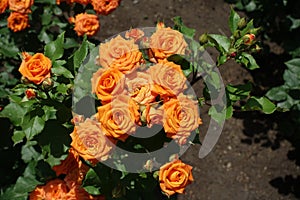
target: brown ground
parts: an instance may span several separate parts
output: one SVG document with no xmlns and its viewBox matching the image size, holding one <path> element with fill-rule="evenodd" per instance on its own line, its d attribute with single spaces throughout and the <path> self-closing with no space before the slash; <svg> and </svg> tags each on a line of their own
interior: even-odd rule
<svg viewBox="0 0 300 200">
<path fill-rule="evenodd" d="M 283 139 L 277 131 L 276 116 L 268 116 L 257 113 L 236 113 L 232 119 L 226 121 L 220 140 L 211 153 L 203 159 L 198 158 L 199 145 L 192 146 L 184 155 L 181 159 L 195 167 L 193 171 L 195 182 L 187 188 L 186 195 L 179 195 L 177 199 L 184 200 L 203 200 L 208 199 L 217 200 L 222 199 L 227 200 L 240 200 L 295 199 L 299 197 L 300 185 L 300 168 L 295 163 L 293 159 L 293 148 L 289 141 Z M 223 0 L 214 0 L 210 1 L 198 0 L 123 0 L 122 4 L 117 10 L 107 17 L 101 17 L 101 29 L 99 36 L 102 40 L 132 27 L 141 27 L 154 26 L 156 21 L 160 20 L 164 21 L 167 25 L 172 25 L 171 18 L 178 15 L 181 16 L 185 24 L 197 30 L 197 37 L 204 32 L 213 33 L 224 33 L 228 35 L 227 21 L 230 9 L 230 5 L 226 4 Z M 233 63 L 229 63 L 225 66 L 221 66 L 222 77 L 226 83 L 242 83 L 246 80 L 251 80 L 252 76 L 245 70 L 239 66 Z M 201 129 L 202 137 L 205 133 L 209 119 L 207 115 L 207 109 L 201 110 L 204 123 Z M 214 58 L 216 54 L 212 52 Z"/>
</svg>

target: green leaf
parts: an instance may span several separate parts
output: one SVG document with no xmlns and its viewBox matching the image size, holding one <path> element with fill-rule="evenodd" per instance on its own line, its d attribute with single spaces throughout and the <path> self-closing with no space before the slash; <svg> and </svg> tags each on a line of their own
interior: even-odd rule
<svg viewBox="0 0 300 200">
<path fill-rule="evenodd" d="M 284 78 L 285 83 L 289 88 L 294 89 L 300 89 L 300 74 L 296 74 L 290 70 L 285 70 L 283 76 L 283 80 Z"/>
<path fill-rule="evenodd" d="M 249 21 L 246 26 L 242 31 L 241 29 L 240 35 L 243 36 L 249 32 L 251 28 L 252 30 L 254 28 L 253 23 L 253 19 Z"/>
<path fill-rule="evenodd" d="M 52 5 L 56 5 L 56 1 L 54 0 L 35 0 L 35 3 L 48 4 Z"/>
<path fill-rule="evenodd" d="M 208 113 L 212 118 L 213 119 L 219 124 L 222 124 L 225 120 L 227 118 L 225 117 L 230 115 L 230 112 L 226 113 L 226 108 L 224 108 L 220 110 L 216 104 L 215 106 L 211 106 Z"/>
<path fill-rule="evenodd" d="M 248 97 L 251 91 L 252 87 L 251 83 L 249 81 L 247 84 L 232 86 L 234 85 L 229 84 L 226 86 L 226 90 L 228 98 L 232 101 L 235 102 Z"/>
<path fill-rule="evenodd" d="M 195 29 L 188 28 L 188 27 L 184 25 L 182 20 L 180 16 L 177 16 L 172 19 L 174 23 L 174 27 L 176 31 L 177 30 L 180 31 L 183 35 L 187 36 L 187 37 L 192 39 L 194 36 L 196 31 L 195 30 Z"/>
<path fill-rule="evenodd" d="M 270 100 L 265 97 L 259 97 L 261 98 L 256 97 L 252 97 L 250 98 L 249 98 L 245 105 L 241 108 L 244 110 L 259 110 L 265 113 L 265 114 L 269 114 L 273 113 L 276 109 L 276 107 Z"/>
<path fill-rule="evenodd" d="M 23 122 L 23 118 L 27 111 L 27 109 L 23 107 L 16 103 L 12 102 L 11 103 L 4 107 L 3 111 L 1 112 L 0 113 L 0 117 L 4 117 L 9 118 L 12 123 L 16 126 L 20 126 Z"/>
<path fill-rule="evenodd" d="M 39 159 L 40 155 L 35 149 L 33 146 L 34 146 L 38 143 L 35 141 L 27 141 L 27 143 L 26 144 L 22 146 L 21 153 L 22 160 L 26 163 L 31 162 L 29 161 L 33 160 L 37 161 Z"/>
<path fill-rule="evenodd" d="M 23 127 L 23 129 L 27 139 L 29 140 L 34 139 L 32 138 L 40 133 L 41 133 L 44 128 L 45 122 L 41 117 L 37 116 L 36 116 L 30 120 L 29 123 L 25 124 Z"/>
<path fill-rule="evenodd" d="M 235 31 L 236 31 L 238 27 L 238 23 L 240 19 L 240 17 L 232 8 L 230 13 L 229 20 L 229 25 L 232 35 L 234 32 Z"/>
<path fill-rule="evenodd" d="M 178 65 L 180 65 L 182 70 L 190 69 L 190 64 L 185 58 L 180 55 L 176 54 L 174 54 L 170 56 L 166 59 L 169 61 L 173 62 Z"/>
<path fill-rule="evenodd" d="M 298 74 L 298 78 L 300 79 L 300 75 L 299 77 L 300 71 L 300 58 L 297 58 L 290 60 L 284 63 L 287 65 L 288 69 L 292 71 L 293 73 Z"/>
<path fill-rule="evenodd" d="M 277 86 L 279 87 L 275 87 L 269 90 L 266 94 L 266 96 L 270 99 L 274 101 L 281 101 L 286 99 L 288 95 L 286 86 Z"/>
<path fill-rule="evenodd" d="M 65 49 L 76 48 L 79 46 L 78 42 L 73 38 L 66 38 L 65 41 L 64 47 Z"/>
<path fill-rule="evenodd" d="M 77 71 L 83 62 L 86 57 L 88 53 L 88 49 L 89 47 L 87 39 L 87 37 L 85 36 L 82 43 L 80 47 L 74 54 L 73 61 L 74 67 L 74 71 Z"/>
<path fill-rule="evenodd" d="M 241 58 L 237 58 L 240 59 L 236 61 L 239 62 L 241 62 L 244 66 L 250 70 L 253 70 L 259 68 L 259 67 L 256 62 L 256 61 L 252 55 L 245 52 L 242 52 L 241 54 Z"/>
<path fill-rule="evenodd" d="M 44 121 L 48 121 L 50 119 L 56 119 L 56 112 L 57 110 L 52 106 L 50 106 L 44 105 L 42 108 L 44 112 L 43 119 Z"/>
<path fill-rule="evenodd" d="M 54 65 L 56 66 L 53 66 L 51 70 L 53 74 L 55 74 L 57 76 L 61 76 L 61 75 L 67 78 L 74 78 L 74 77 L 70 71 L 66 68 L 65 67 L 58 65 Z"/>
<path fill-rule="evenodd" d="M 15 130 L 13 134 L 12 139 L 14 143 L 14 145 L 15 145 L 23 141 L 24 136 L 25 138 L 25 133 L 22 131 Z"/>
<path fill-rule="evenodd" d="M 68 89 L 69 89 L 67 85 L 65 84 L 58 84 L 57 89 L 56 87 L 57 92 L 63 94 L 67 94 Z"/>
<path fill-rule="evenodd" d="M 286 17 L 291 20 L 292 24 L 290 27 L 290 31 L 294 29 L 296 29 L 300 27 L 300 19 L 296 19 L 292 17 L 290 15 Z"/>
<path fill-rule="evenodd" d="M 64 32 L 60 34 L 55 41 L 53 41 L 47 44 L 44 49 L 46 49 L 45 50 L 44 54 L 53 61 L 54 61 L 62 57 L 64 52 L 64 33 L 66 32 Z"/>
<path fill-rule="evenodd" d="M 97 195 L 101 194 L 100 192 L 101 186 L 100 188 L 101 181 L 99 177 L 95 171 L 93 170 L 95 169 L 90 168 L 86 175 L 84 180 L 82 186 L 88 193 L 93 195 Z"/>
<path fill-rule="evenodd" d="M 230 40 L 227 36 L 216 34 L 208 34 L 208 38 L 210 42 L 212 42 L 219 52 L 223 53 L 227 53 L 229 51 L 230 45 Z"/>
</svg>

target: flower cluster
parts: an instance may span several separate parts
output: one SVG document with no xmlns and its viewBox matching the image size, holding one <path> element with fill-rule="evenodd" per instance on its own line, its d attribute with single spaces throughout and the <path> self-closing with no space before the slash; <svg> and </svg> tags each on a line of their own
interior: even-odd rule
<svg viewBox="0 0 300 200">
<path fill-rule="evenodd" d="M 94 200 L 102 200 L 106 199 L 102 196 L 93 196 L 86 192 L 81 186 L 83 180 L 89 168 L 89 167 L 85 165 L 81 160 L 80 162 L 79 156 L 75 150 L 70 147 L 69 153 L 66 159 L 62 161 L 60 165 L 53 166 L 53 169 L 58 177 L 62 175 L 65 177 L 63 179 L 59 178 L 53 179 L 49 181 L 44 185 L 40 185 L 35 188 L 30 194 L 29 199 L 31 200 L 48 199 L 46 200 L 55 199 L 66 199 L 75 200 L 79 199 Z"/>
<path fill-rule="evenodd" d="M 74 30 L 75 30 L 78 36 L 81 36 L 85 34 L 88 36 L 92 36 L 95 35 L 100 28 L 100 23 L 98 15 L 85 13 L 81 13 L 79 14 L 78 14 L 74 17 L 70 17 L 69 20 L 70 22 L 75 24 Z M 90 5 L 92 5 L 95 12 L 100 15 L 107 15 L 109 14 L 116 9 L 119 5 L 121 0 L 66 0 L 66 2 L 70 4 L 73 3 L 78 3 L 84 5 L 92 4 Z M 61 4 L 61 0 L 56 0 L 57 4 Z"/>
<path fill-rule="evenodd" d="M 1 0 L 0 5 L 0 14 L 4 13 L 7 8 L 11 11 L 10 15 L 7 19 L 8 26 L 13 32 L 17 32 L 25 29 L 30 26 L 29 25 L 29 18 L 28 14 L 31 13 L 31 6 L 33 5 L 34 1 L 35 0 Z"/>
<path fill-rule="evenodd" d="M 89 118 L 85 119 L 81 116 L 77 115 L 73 120 L 75 124 L 75 128 L 71 135 L 72 139 L 71 145 L 78 153 L 81 157 L 95 165 L 98 161 L 104 161 L 108 159 L 119 141 L 124 142 L 132 135 L 134 135 L 140 126 L 146 126 L 150 129 L 154 125 L 159 125 L 163 126 L 166 136 L 174 140 L 180 146 L 186 144 L 191 134 L 202 122 L 199 115 L 197 102 L 185 93 L 188 87 L 186 78 L 181 69 L 181 66 L 168 60 L 168 57 L 175 54 L 184 54 L 187 50 L 188 46 L 182 34 L 174 29 L 164 27 L 161 23 L 157 26 L 157 30 L 150 36 L 146 37 L 144 32 L 139 29 L 132 29 L 126 32 L 125 36 L 119 35 L 104 43 L 100 44 L 99 49 L 99 56 L 95 59 L 99 69 L 92 75 L 91 82 L 92 92 L 100 102 L 100 106 L 97 107 L 97 113 Z M 178 158 L 170 162 L 163 165 L 160 170 L 159 177 L 160 186 L 163 192 L 167 195 L 171 195 L 175 193 L 183 193 L 185 186 L 193 181 L 191 171 L 192 167 L 182 162 Z M 139 48 L 142 45 L 144 49 Z"/>
</svg>

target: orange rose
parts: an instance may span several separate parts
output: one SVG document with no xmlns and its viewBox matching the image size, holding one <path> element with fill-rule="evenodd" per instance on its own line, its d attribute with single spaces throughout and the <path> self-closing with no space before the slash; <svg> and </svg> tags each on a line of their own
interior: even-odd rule
<svg viewBox="0 0 300 200">
<path fill-rule="evenodd" d="M 1 0 L 0 3 L 0 14 L 4 13 L 6 9 L 8 6 L 8 0 Z"/>
<path fill-rule="evenodd" d="M 64 200 L 68 190 L 66 183 L 62 180 L 58 179 L 54 179 L 46 183 L 46 185 L 41 186 L 37 186 L 35 190 L 30 193 L 29 199 L 32 200 L 42 200 L 40 199 L 47 200 L 51 200 L 55 199 L 60 200 Z"/>
<path fill-rule="evenodd" d="M 8 28 L 10 28 L 13 32 L 17 32 L 23 30 L 28 27 L 29 27 L 29 19 L 27 14 L 24 14 L 16 12 L 11 12 L 9 17 L 7 19 L 8 24 Z"/>
<path fill-rule="evenodd" d="M 33 5 L 34 1 L 35 0 L 8 0 L 9 4 L 9 8 L 12 12 L 13 11 L 21 13 L 29 13 L 31 12 L 30 7 Z"/>
<path fill-rule="evenodd" d="M 90 161 L 94 163 L 95 163 L 99 161 L 104 161 L 108 159 L 110 155 L 110 153 L 113 148 L 113 143 L 105 136 L 99 123 L 90 119 L 86 119 L 85 122 L 79 124 L 79 125 L 75 126 L 74 130 L 71 134 L 71 136 L 72 140 L 71 145 L 78 153 L 83 159 Z"/>
<path fill-rule="evenodd" d="M 184 54 L 187 47 L 187 44 L 183 36 L 183 34 L 176 30 L 171 29 L 170 27 L 166 28 L 160 27 L 162 28 L 158 28 L 156 32 L 150 37 L 150 54 L 148 54 L 158 60 L 155 62 L 159 62 L 165 59 L 174 54 Z"/>
<path fill-rule="evenodd" d="M 92 3 L 94 10 L 98 13 L 96 14 L 106 15 L 110 14 L 113 11 L 118 7 L 121 0 L 91 0 L 91 5 Z"/>
<path fill-rule="evenodd" d="M 150 75 L 146 73 L 142 72 L 134 72 L 128 75 L 127 74 L 125 81 L 125 85 L 132 99 L 139 104 L 145 105 L 150 103 L 154 101 L 156 96 L 152 93 L 153 87 L 153 83 L 152 83 Z"/>
<path fill-rule="evenodd" d="M 75 149 L 71 147 L 69 150 L 69 153 L 66 159 L 62 161 L 61 162 L 59 165 L 53 166 L 54 167 L 52 169 L 56 172 L 56 176 L 58 176 L 62 174 L 67 174 L 71 171 L 78 167 L 79 163 L 81 162 L 78 153 L 74 150 Z"/>
<path fill-rule="evenodd" d="M 138 68 L 142 61 L 142 54 L 138 49 L 138 45 L 134 44 L 134 40 L 127 40 L 122 37 L 119 34 L 118 36 L 110 40 L 110 41 L 100 45 L 99 52 L 99 63 L 102 67 L 106 68 L 110 67 L 111 68 L 115 68 L 124 73 L 129 73 Z"/>
<path fill-rule="evenodd" d="M 92 84 L 92 92 L 96 94 L 99 99 L 101 100 L 102 104 L 104 104 L 110 101 L 116 95 L 121 94 L 124 90 L 124 76 L 121 72 L 116 69 L 110 69 L 106 70 L 102 68 L 101 68 L 96 72 L 94 73 L 92 79 L 91 78 Z"/>
<path fill-rule="evenodd" d="M 74 29 L 76 32 L 78 36 L 82 36 L 85 34 L 88 36 L 92 36 L 96 34 L 100 28 L 100 24 L 99 19 L 97 15 L 84 13 L 81 13 L 77 15 L 76 14 L 75 18 L 70 18 L 70 21 L 74 23 L 75 23 L 75 25 Z"/>
<path fill-rule="evenodd" d="M 56 4 L 59 5 L 60 5 L 60 3 L 65 1 L 67 4 L 71 4 L 75 2 L 75 0 L 56 0 Z"/>
<path fill-rule="evenodd" d="M 175 99 L 171 99 L 163 104 L 165 115 L 163 122 L 164 129 L 168 137 L 175 139 L 180 145 L 185 144 L 187 139 L 190 135 L 190 132 L 196 129 L 202 122 L 199 116 L 198 107 L 197 101 L 194 101 L 188 98 L 185 95 L 181 94 Z"/>
<path fill-rule="evenodd" d="M 84 180 L 85 176 L 89 169 L 89 167 L 82 162 L 80 161 L 75 165 L 75 169 L 73 166 L 71 171 L 70 169 L 69 171 L 66 175 L 64 179 L 64 180 L 69 188 L 75 187 L 77 185 L 81 185 L 83 180 Z"/>
<path fill-rule="evenodd" d="M 125 38 L 128 39 L 133 39 L 135 43 L 139 41 L 139 40 L 143 38 L 144 34 L 144 33 L 141 29 L 135 28 L 133 29 L 131 29 L 125 33 Z"/>
<path fill-rule="evenodd" d="M 50 59 L 42 54 L 43 53 L 36 53 L 36 54 L 32 56 L 25 52 L 22 53 L 23 57 L 23 60 L 20 66 L 19 71 L 22 75 L 30 81 L 36 84 L 40 84 L 42 82 L 47 78 L 50 78 L 50 72 L 52 64 Z"/>
<path fill-rule="evenodd" d="M 124 95 L 118 95 L 111 103 L 98 107 L 97 118 L 101 124 L 103 128 L 106 135 L 120 140 L 125 141 L 128 136 L 136 131 L 136 125 L 139 121 L 140 117 L 137 104 L 129 97 Z"/>
<path fill-rule="evenodd" d="M 169 196 L 170 196 L 176 193 L 184 193 L 184 191 L 185 187 L 193 181 L 192 170 L 191 172 L 192 168 L 191 166 L 186 164 L 179 160 L 174 161 L 166 164 L 161 167 L 159 173 L 159 177 L 160 187 L 163 192 Z"/>
<path fill-rule="evenodd" d="M 187 88 L 186 81 L 187 81 L 185 76 L 182 71 L 180 66 L 172 62 L 166 62 L 164 63 L 160 63 L 150 67 L 149 71 L 151 78 L 154 83 L 154 92 L 158 94 L 163 98 L 169 97 L 172 96 L 177 95 L 182 92 Z"/>
<path fill-rule="evenodd" d="M 92 2 L 90 1 L 92 0 L 75 0 L 75 2 L 81 4 L 86 5 Z"/>
<path fill-rule="evenodd" d="M 101 195 L 95 196 L 93 196 L 86 192 L 80 185 L 76 185 L 75 187 L 71 188 L 69 192 L 68 192 L 66 196 L 66 200 L 105 200 L 105 197 Z"/>
</svg>

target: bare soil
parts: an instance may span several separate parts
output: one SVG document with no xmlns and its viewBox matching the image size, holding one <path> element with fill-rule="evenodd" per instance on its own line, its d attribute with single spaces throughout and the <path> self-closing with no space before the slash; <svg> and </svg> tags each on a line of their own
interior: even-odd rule
<svg viewBox="0 0 300 200">
<path fill-rule="evenodd" d="M 217 144 L 211 153 L 203 159 L 199 159 L 198 154 L 201 145 L 194 145 L 182 156 L 183 160 L 194 167 L 193 172 L 195 181 L 186 190 L 186 195 L 178 195 L 178 200 L 228 200 L 239 200 L 296 199 L 300 197 L 300 185 L 299 148 L 278 130 L 278 122 L 286 117 L 284 114 L 264 115 L 257 112 L 248 112 L 244 113 L 236 112 L 233 118 L 226 122 L 221 136 Z M 227 23 L 230 10 L 230 5 L 221 0 L 206 1 L 202 0 L 123 0 L 120 7 L 110 15 L 100 18 L 101 30 L 98 36 L 101 41 L 118 33 L 127 30 L 131 27 L 154 27 L 157 21 L 164 21 L 167 25 L 172 26 L 171 18 L 175 16 L 181 16 L 185 25 L 197 29 L 197 37 L 203 33 L 223 33 L 229 35 L 229 30 Z M 230 61 L 220 69 L 224 83 L 239 84 L 249 80 L 264 83 L 265 79 L 260 73 L 267 70 L 251 74 L 240 66 Z M 262 64 L 262 68 L 270 70 L 269 64 L 281 53 L 276 45 L 270 44 L 274 56 L 266 58 Z M 209 120 L 206 107 L 201 110 L 201 116 L 204 122 L 201 128 L 201 139 L 205 135 Z M 216 52 L 210 51 L 212 57 L 216 57 Z M 200 82 L 194 86 L 196 92 L 199 87 Z M 269 80 L 276 84 L 275 78 Z"/>
</svg>

